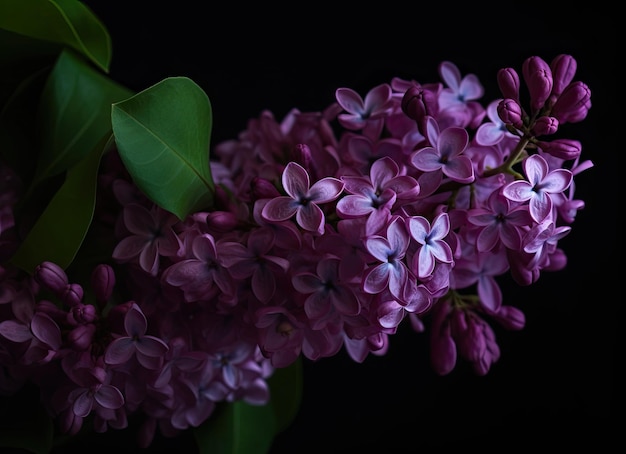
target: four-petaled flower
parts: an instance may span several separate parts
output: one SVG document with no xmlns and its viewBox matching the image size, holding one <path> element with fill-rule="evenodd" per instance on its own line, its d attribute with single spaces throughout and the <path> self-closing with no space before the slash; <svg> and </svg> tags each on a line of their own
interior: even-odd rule
<svg viewBox="0 0 626 454">
<path fill-rule="evenodd" d="M 571 171 L 567 169 L 561 168 L 550 170 L 548 162 L 540 155 L 536 154 L 528 157 L 523 161 L 523 165 L 524 171 L 528 180 L 516 180 L 506 185 L 503 189 L 503 194 L 509 199 L 515 202 L 529 202 L 530 213 L 533 219 L 538 223 L 540 223 L 552 214 L 553 203 L 551 198 L 551 194 L 559 194 L 566 190 L 571 183 L 573 176 Z"/>
<path fill-rule="evenodd" d="M 450 245 L 444 240 L 450 230 L 450 221 L 447 212 L 441 212 L 433 220 L 432 225 L 424 216 L 413 216 L 407 219 L 407 224 L 411 237 L 421 245 L 413 258 L 412 269 L 416 270 L 417 274 L 419 278 L 425 278 L 431 275 L 435 268 L 436 260 L 445 263 L 453 263 L 453 254 Z"/>
<path fill-rule="evenodd" d="M 289 162 L 282 173 L 282 182 L 283 188 L 288 195 L 273 198 L 263 208 L 262 215 L 265 220 L 276 222 L 285 221 L 295 215 L 297 222 L 303 229 L 320 234 L 324 233 L 325 217 L 324 213 L 318 205 L 332 201 L 339 197 L 344 188 L 344 183 L 335 177 L 326 177 L 310 185 L 310 178 L 306 170 L 296 162 Z"/>
</svg>

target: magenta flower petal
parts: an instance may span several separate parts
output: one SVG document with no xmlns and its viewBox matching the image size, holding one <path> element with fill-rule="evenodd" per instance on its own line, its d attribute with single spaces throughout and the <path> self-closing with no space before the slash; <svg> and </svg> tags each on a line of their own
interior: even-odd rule
<svg viewBox="0 0 626 454">
<path fill-rule="evenodd" d="M 119 389 L 114 386 L 110 385 L 102 385 L 94 395 L 94 398 L 98 404 L 105 408 L 110 409 L 118 409 L 124 405 L 124 398 L 122 394 Z"/>
<path fill-rule="evenodd" d="M 263 208 L 262 213 L 262 217 L 269 221 L 276 222 L 284 221 L 291 218 L 298 210 L 298 203 L 290 197 L 277 197 L 268 201 Z"/>
<path fill-rule="evenodd" d="M 33 339 L 33 336 L 28 326 L 13 320 L 6 320 L 0 323 L 0 335 L 11 341 L 16 342 L 25 342 Z"/>
<path fill-rule="evenodd" d="M 144 355 L 151 357 L 158 358 L 163 356 L 167 352 L 169 348 L 166 343 L 162 340 L 153 336 L 143 336 L 136 341 L 135 347 L 138 352 Z"/>
<path fill-rule="evenodd" d="M 46 344 L 53 350 L 58 350 L 62 344 L 62 337 L 60 328 L 55 321 L 46 314 L 40 313 L 36 313 L 31 320 L 31 331 L 36 338 Z"/>
</svg>

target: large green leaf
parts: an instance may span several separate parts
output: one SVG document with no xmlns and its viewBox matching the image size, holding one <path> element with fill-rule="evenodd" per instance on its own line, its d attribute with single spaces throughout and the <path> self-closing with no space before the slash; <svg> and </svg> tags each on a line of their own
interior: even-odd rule
<svg viewBox="0 0 626 454">
<path fill-rule="evenodd" d="M 87 64 L 72 51 L 66 50 L 61 53 L 44 86 L 38 113 L 38 123 L 40 127 L 41 149 L 38 156 L 36 173 L 32 185 L 35 186 L 44 180 L 62 173 L 84 158 L 94 147 L 104 134 L 111 130 L 111 107 L 113 103 L 127 98 L 132 95 L 131 91 L 113 81 L 103 74 Z"/>
<path fill-rule="evenodd" d="M 10 262 L 28 272 L 32 273 L 35 267 L 45 260 L 54 262 L 63 268 L 67 268 L 74 258 L 86 235 L 92 220 L 96 201 L 97 176 L 102 155 L 114 142 L 109 132 L 83 160 L 67 172 L 66 179 L 27 235 Z"/>
<path fill-rule="evenodd" d="M 236 402 L 225 404 L 219 408 L 213 416 L 199 427 L 194 429 L 194 433 L 199 449 L 199 454 L 260 454 L 268 452 L 272 444 L 275 432 L 275 424 L 273 412 L 270 405 L 254 406 L 241 401 Z"/>
<path fill-rule="evenodd" d="M 208 208 L 212 204 L 214 188 L 209 165 L 209 143 L 212 124 L 212 111 L 208 96 L 197 84 L 185 77 L 167 78 L 130 98 L 112 106 L 112 126 L 119 153 L 136 186 L 156 204 L 183 219 L 192 212 Z"/>
<path fill-rule="evenodd" d="M 276 419 L 276 434 L 286 429 L 291 425 L 299 410 L 302 397 L 303 375 L 302 360 L 300 356 L 294 363 L 287 367 L 276 369 L 268 381 L 271 392 L 271 403 Z"/>
<path fill-rule="evenodd" d="M 111 57 L 112 48 L 110 35 L 105 27 L 86 5 L 77 0 L 1 0 L 0 5 L 0 28 L 34 38 L 59 43 L 74 49 L 88 58 L 102 70 L 108 73 Z"/>
</svg>

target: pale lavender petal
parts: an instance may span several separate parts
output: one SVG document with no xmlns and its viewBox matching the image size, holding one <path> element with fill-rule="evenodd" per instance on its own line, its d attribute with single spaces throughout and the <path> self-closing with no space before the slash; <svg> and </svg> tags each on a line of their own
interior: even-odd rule
<svg viewBox="0 0 626 454">
<path fill-rule="evenodd" d="M 300 207 L 296 213 L 296 221 L 303 229 L 321 234 L 324 232 L 325 217 L 323 211 L 315 203 L 310 203 Z"/>
<path fill-rule="evenodd" d="M 486 277 L 478 280 L 477 288 L 481 303 L 489 312 L 497 312 L 500 308 L 502 304 L 502 292 L 498 283 L 491 277 Z"/>
<path fill-rule="evenodd" d="M 529 207 L 530 213 L 533 219 L 537 222 L 541 222 L 549 216 L 552 210 L 552 201 L 550 197 L 547 193 L 539 192 L 529 201 Z"/>
<path fill-rule="evenodd" d="M 367 270 L 363 278 L 362 286 L 364 291 L 371 294 L 377 294 L 384 290 L 388 286 L 391 264 L 383 263 Z"/>
<path fill-rule="evenodd" d="M 28 326 L 17 322 L 13 320 L 6 320 L 0 323 L 0 335 L 11 341 L 16 342 L 23 342 L 28 341 L 33 339 L 33 336 Z"/>
<path fill-rule="evenodd" d="M 435 265 L 435 261 L 433 256 L 430 251 L 430 248 L 426 246 L 422 246 L 419 251 L 414 257 L 413 262 L 413 269 L 418 269 L 418 278 L 425 278 L 431 275 L 434 269 Z"/>
<path fill-rule="evenodd" d="M 542 180 L 541 187 L 542 190 L 549 193 L 558 193 L 563 191 L 569 187 L 573 179 L 573 175 L 571 171 L 566 169 L 556 169 L 551 172 Z"/>
<path fill-rule="evenodd" d="M 420 170 L 425 172 L 429 172 L 441 169 L 443 165 L 441 161 L 441 158 L 437 151 L 432 147 L 427 147 L 412 153 L 410 160 L 413 166 Z"/>
<path fill-rule="evenodd" d="M 58 350 L 62 344 L 62 338 L 60 329 L 56 322 L 46 314 L 40 313 L 35 313 L 31 322 L 31 330 L 35 337 L 49 346 L 53 350 Z"/>
<path fill-rule="evenodd" d="M 314 183 L 308 192 L 309 197 L 311 202 L 320 204 L 329 202 L 335 200 L 340 195 L 344 188 L 344 183 L 337 178 L 327 177 Z"/>
<path fill-rule="evenodd" d="M 387 239 L 381 236 L 373 236 L 366 239 L 366 247 L 369 253 L 378 260 L 382 262 L 387 262 L 390 253 L 392 253 L 391 248 Z"/>
<path fill-rule="evenodd" d="M 528 181 L 522 180 L 516 180 L 506 185 L 503 189 L 503 194 L 510 200 L 517 202 L 523 202 L 527 201 L 531 199 L 535 193 L 532 187 Z"/>
<path fill-rule="evenodd" d="M 139 263 L 141 268 L 148 273 L 156 277 L 159 267 L 159 249 L 157 245 L 153 242 L 148 244 L 147 244 L 141 252 L 139 258 Z"/>
<path fill-rule="evenodd" d="M 548 174 L 549 168 L 548 164 L 544 158 L 539 155 L 534 154 L 530 156 L 524 160 L 523 164 L 524 170 L 528 180 L 533 187 L 541 183 L 545 176 Z"/>
<path fill-rule="evenodd" d="M 364 109 L 364 105 L 363 100 L 359 94 L 353 90 L 349 88 L 338 88 L 335 93 L 335 97 L 337 101 L 342 108 L 348 112 L 353 113 L 361 113 Z"/>
<path fill-rule="evenodd" d="M 268 221 L 275 222 L 284 221 L 291 218 L 298 210 L 299 205 L 298 202 L 289 197 L 284 197 L 277 197 L 268 201 L 263 208 L 261 214 L 264 219 Z"/>
<path fill-rule="evenodd" d="M 129 336 L 134 337 L 139 337 L 145 334 L 147 327 L 147 321 L 145 316 L 137 304 L 133 304 L 128 311 L 125 316 L 124 321 L 124 326 L 126 331 Z"/>
<path fill-rule="evenodd" d="M 294 199 L 298 199 L 308 193 L 310 185 L 309 175 L 303 167 L 293 161 L 288 163 L 283 172 L 282 177 L 282 185 L 286 193 Z"/>
<path fill-rule="evenodd" d="M 405 224 L 401 217 L 396 217 L 390 224 L 387 229 L 387 238 L 391 250 L 395 252 L 396 259 L 402 258 L 408 247 L 409 243 L 409 233 L 407 232 Z"/>
<path fill-rule="evenodd" d="M 399 169 L 397 163 L 391 158 L 387 156 L 377 160 L 371 165 L 370 172 L 370 176 L 372 184 L 375 188 L 382 188 L 386 182 L 392 179 L 398 175 Z"/>
<path fill-rule="evenodd" d="M 441 156 L 450 159 L 459 155 L 467 147 L 469 139 L 468 133 L 465 129 L 457 127 L 449 127 L 442 131 L 438 139 L 437 148 Z"/>
<path fill-rule="evenodd" d="M 348 195 L 337 201 L 336 208 L 338 214 L 343 217 L 348 218 L 361 217 L 367 215 L 374 210 L 371 199 L 358 195 Z"/>
<path fill-rule="evenodd" d="M 450 178 L 455 181 L 463 183 L 471 183 L 474 179 L 474 172 L 472 162 L 467 156 L 458 156 L 453 159 L 449 160 L 442 168 L 443 173 Z"/>
<path fill-rule="evenodd" d="M 365 111 L 367 112 L 376 114 L 378 109 L 386 105 L 391 96 L 391 87 L 387 84 L 380 84 L 369 91 L 366 95 L 364 102 Z"/>
<path fill-rule="evenodd" d="M 104 361 L 108 364 L 115 365 L 124 364 L 132 357 L 135 352 L 135 343 L 130 337 L 122 337 L 112 341 L 106 349 Z"/>
<path fill-rule="evenodd" d="M 444 212 L 436 216 L 431 225 L 430 230 L 429 236 L 431 240 L 440 240 L 444 238 L 448 235 L 450 228 L 450 222 L 448 214 Z"/>
<path fill-rule="evenodd" d="M 192 243 L 192 251 L 195 257 L 203 261 L 207 261 L 216 259 L 217 255 L 215 240 L 211 235 L 207 234 L 203 234 L 195 238 Z"/>
<path fill-rule="evenodd" d="M 494 145 L 500 142 L 504 136 L 504 132 L 499 124 L 493 123 L 484 123 L 477 129 L 475 137 L 476 142 L 481 145 L 486 146 Z"/>
<path fill-rule="evenodd" d="M 135 346 L 136 350 L 142 354 L 147 356 L 156 358 L 161 357 L 167 352 L 169 348 L 167 344 L 162 340 L 156 337 L 152 336 L 143 336 L 135 342 Z"/>
<path fill-rule="evenodd" d="M 114 386 L 110 385 L 102 385 L 98 391 L 98 392 L 93 395 L 97 403 L 103 407 L 109 409 L 117 409 L 124 405 L 124 398 L 122 394 L 119 389 Z"/>
<path fill-rule="evenodd" d="M 421 216 L 411 216 L 407 221 L 408 226 L 411 237 L 419 243 L 423 245 L 425 242 L 425 240 L 430 231 L 430 225 L 429 221 L 425 218 Z"/>
<path fill-rule="evenodd" d="M 390 266 L 389 280 L 388 284 L 392 295 L 401 301 L 404 301 L 404 288 L 406 284 L 408 272 L 405 266 L 402 262 L 398 262 Z"/>
<path fill-rule="evenodd" d="M 118 243 L 113 251 L 112 256 L 115 260 L 120 261 L 127 261 L 137 256 L 143 249 L 147 242 L 147 238 L 135 235 L 131 235 L 124 238 Z"/>
<path fill-rule="evenodd" d="M 496 225 L 492 223 L 481 230 L 476 239 L 476 246 L 479 252 L 490 251 L 497 243 L 500 237 L 499 235 L 499 231 Z"/>
<path fill-rule="evenodd" d="M 378 321 L 383 328 L 391 329 L 396 328 L 405 317 L 405 311 L 402 305 L 394 300 L 383 302 L 378 308 L 377 313 Z"/>
<path fill-rule="evenodd" d="M 75 399 L 72 408 L 73 413 L 77 416 L 85 418 L 90 412 L 93 406 L 93 399 L 87 391 L 82 391 Z"/>
</svg>

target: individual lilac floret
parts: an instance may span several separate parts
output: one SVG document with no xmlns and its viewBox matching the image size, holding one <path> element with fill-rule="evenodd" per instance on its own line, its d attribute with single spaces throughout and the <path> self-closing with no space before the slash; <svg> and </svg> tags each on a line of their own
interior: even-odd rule
<svg viewBox="0 0 626 454">
<path fill-rule="evenodd" d="M 435 268 L 436 261 L 447 263 L 452 263 L 454 259 L 451 247 L 445 240 L 450 230 L 450 222 L 448 213 L 442 212 L 437 215 L 433 220 L 432 225 L 424 216 L 412 216 L 408 218 L 406 222 L 411 236 L 419 245 L 418 251 L 414 255 L 412 266 L 419 278 L 427 278 L 432 274 Z"/>
<path fill-rule="evenodd" d="M 383 118 L 391 112 L 393 106 L 392 99 L 392 91 L 389 84 L 380 84 L 369 91 L 366 95 L 364 100 L 357 92 L 349 88 L 341 88 L 337 89 L 335 94 L 337 102 L 348 113 L 340 113 L 337 118 L 341 125 L 350 130 L 361 130 L 365 129 L 366 135 L 374 138 L 378 136 L 384 124 Z"/>
<path fill-rule="evenodd" d="M 371 236 L 366 239 L 365 245 L 370 254 L 381 263 L 371 267 L 364 273 L 362 283 L 364 291 L 371 294 L 377 294 L 388 288 L 394 298 L 405 305 L 409 303 L 406 297 L 407 293 L 407 281 L 413 276 L 403 261 L 410 242 L 409 235 L 401 217 L 397 216 L 387 226 L 386 237 L 378 235 Z"/>
<path fill-rule="evenodd" d="M 495 145 L 507 137 L 511 139 L 516 139 L 515 135 L 508 131 L 505 122 L 499 117 L 498 108 L 501 100 L 495 100 L 490 103 L 487 108 L 487 116 L 490 121 L 482 124 L 477 128 L 475 139 L 477 143 L 484 146 Z M 510 122 L 515 121 L 511 120 L 512 114 L 507 117 Z M 520 125 L 516 119 L 514 126 Z M 512 100 L 510 104 L 516 104 Z"/>
<path fill-rule="evenodd" d="M 523 167 L 528 180 L 517 180 L 507 184 L 503 189 L 503 194 L 509 199 L 515 202 L 529 202 L 530 213 L 532 217 L 537 223 L 541 222 L 552 213 L 552 204 L 551 194 L 559 194 L 566 190 L 569 186 L 573 178 L 571 170 L 561 168 L 550 170 L 547 162 L 541 155 L 532 155 L 523 160 Z"/>
<path fill-rule="evenodd" d="M 467 147 L 469 142 L 469 137 L 468 133 L 464 128 L 453 126 L 447 128 L 440 132 L 437 124 L 431 116 L 428 122 L 428 137 L 429 141 L 432 145 L 419 149 L 412 154 L 410 159 L 412 164 L 418 169 L 424 172 L 429 172 L 440 171 L 446 176 L 455 181 L 462 183 L 471 183 L 474 179 L 474 172 L 472 162 L 468 157 L 462 154 Z"/>
<path fill-rule="evenodd" d="M 280 222 L 289 219 L 295 215 L 297 223 L 304 229 L 321 235 L 324 231 L 325 219 L 324 211 L 317 205 L 330 202 L 338 198 L 344 188 L 344 183 L 337 178 L 327 177 L 315 182 L 311 187 L 309 175 L 303 167 L 294 162 L 289 162 L 282 173 L 282 184 L 287 196 L 280 196 L 270 200 L 263 208 L 262 215 L 265 220 L 272 222 Z"/>
</svg>

